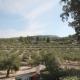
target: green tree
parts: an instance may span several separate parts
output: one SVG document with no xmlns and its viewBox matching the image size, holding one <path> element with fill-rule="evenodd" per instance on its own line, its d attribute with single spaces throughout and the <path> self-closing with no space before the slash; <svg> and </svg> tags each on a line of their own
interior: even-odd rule
<svg viewBox="0 0 80 80">
<path fill-rule="evenodd" d="M 22 42 L 24 42 L 24 38 L 23 37 L 19 37 L 19 41 Z"/>
<path fill-rule="evenodd" d="M 26 38 L 28 43 L 31 43 L 32 39 L 32 37 L 28 36 Z"/>
<path fill-rule="evenodd" d="M 29 63 L 33 65 L 34 66 L 39 66 L 37 65 L 41 64 L 45 65 L 46 69 L 49 73 L 50 77 L 52 77 L 53 80 L 59 80 L 59 77 L 62 75 L 61 72 L 62 71 L 60 67 L 58 66 L 60 66 L 59 62 L 60 62 L 58 57 L 55 52 L 53 53 L 49 53 L 52 51 L 42 50 L 43 49 L 39 50 L 35 53 L 31 54 L 31 59 L 30 57 Z"/>
<path fill-rule="evenodd" d="M 40 39 L 39 40 L 39 36 L 36 36 L 36 43 L 38 43 Z"/>
<path fill-rule="evenodd" d="M 46 42 L 49 43 L 50 42 L 50 38 L 48 37 L 47 36 Z"/>
<path fill-rule="evenodd" d="M 75 30 L 77 37 L 77 39 L 80 43 L 80 0 L 62 0 L 60 1 L 64 2 L 63 8 L 61 9 L 63 9 L 63 13 L 61 15 L 63 21 L 66 20 L 68 20 L 69 17 L 73 19 L 70 21 L 69 20 L 69 25 L 73 27 Z"/>
<path fill-rule="evenodd" d="M 58 56 L 57 58 L 54 54 L 50 53 L 48 53 L 43 56 L 43 60 L 45 64 L 46 68 L 50 75 L 52 79 L 57 80 L 59 80 L 59 78 L 61 75 L 61 70 L 59 66 Z"/>
<path fill-rule="evenodd" d="M 37 52 L 31 54 L 30 57 L 29 61 L 28 59 L 29 63 L 30 64 L 33 66 L 38 66 L 42 61 L 42 55 L 40 54 L 40 50 L 35 51 Z"/>
<path fill-rule="evenodd" d="M 9 52 L 4 52 L 6 53 L 0 53 L 0 69 L 3 70 L 7 70 L 6 78 L 7 77 L 9 77 L 10 71 L 14 70 L 15 71 L 19 70 L 20 62 L 20 58 L 18 54 Z"/>
<path fill-rule="evenodd" d="M 79 78 L 75 76 L 73 77 L 69 77 L 62 79 L 65 80 L 80 80 L 80 78 Z"/>
</svg>

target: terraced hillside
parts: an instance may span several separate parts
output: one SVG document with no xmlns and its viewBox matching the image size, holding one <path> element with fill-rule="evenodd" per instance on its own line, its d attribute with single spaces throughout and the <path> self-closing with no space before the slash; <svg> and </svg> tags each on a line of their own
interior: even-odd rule
<svg viewBox="0 0 80 80">
<path fill-rule="evenodd" d="M 78 44 L 75 38 L 73 37 L 75 36 L 66 37 L 62 38 L 54 36 L 29 36 L 27 37 L 12 38 L 4 39 L 0 39 L 0 56 L 2 56 L 0 60 L 4 61 L 2 62 L 6 62 L 6 60 L 8 60 L 7 65 L 8 63 L 9 62 L 10 62 L 9 64 L 13 65 L 12 64 L 12 62 L 15 63 L 17 63 L 9 60 L 17 59 L 15 55 L 14 57 L 13 54 L 19 54 L 17 55 L 21 58 L 20 63 L 20 67 L 33 67 L 33 64 L 35 67 L 37 63 L 37 65 L 40 64 L 44 65 L 44 63 L 43 59 L 45 59 L 45 57 L 48 53 L 49 55 L 47 57 L 52 54 L 53 56 L 54 54 L 59 63 L 59 67 L 60 67 L 64 70 L 64 74 L 66 70 L 66 73 L 68 76 L 73 75 L 78 76 L 76 75 L 80 75 L 80 71 L 79 73 L 80 67 L 80 44 Z M 6 57 L 3 59 L 4 55 Z M 2 74 L 0 78 L 2 79 Z M 12 58 L 9 57 L 12 56 Z M 0 66 L 2 66 L 1 63 Z M 50 56 L 49 59 L 51 58 Z M 3 70 L 2 72 L 4 72 Z M 9 55 L 10 54 L 12 55 Z M 2 71 L 2 68 L 1 69 Z"/>
<path fill-rule="evenodd" d="M 37 52 L 39 52 L 44 53 L 45 51 L 50 52 L 54 54 L 55 53 L 61 57 L 65 60 L 70 60 L 74 61 L 79 60 L 80 62 L 80 45 L 76 43 L 76 39 L 75 41 L 74 37 L 68 37 L 62 38 L 51 36 L 30 36 L 28 37 L 11 38 L 5 39 L 0 39 L 0 53 L 4 51 L 9 51 L 13 49 L 20 52 L 18 53 L 24 57 L 25 53 L 26 55 L 31 54 L 37 54 Z"/>
</svg>

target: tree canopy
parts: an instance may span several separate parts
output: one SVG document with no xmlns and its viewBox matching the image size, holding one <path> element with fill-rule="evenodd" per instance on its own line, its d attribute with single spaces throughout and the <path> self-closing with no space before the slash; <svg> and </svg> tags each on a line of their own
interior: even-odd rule
<svg viewBox="0 0 80 80">
<path fill-rule="evenodd" d="M 6 70 L 7 72 L 6 77 L 9 77 L 10 71 L 15 70 L 13 71 L 17 71 L 19 69 L 20 65 L 20 58 L 18 54 L 16 54 L 15 50 L 14 52 L 12 51 L 9 52 L 5 51 L 2 53 L 0 53 L 0 70 Z"/>
<path fill-rule="evenodd" d="M 70 20 L 68 19 L 69 17 L 73 20 L 69 21 L 69 26 L 72 26 L 75 30 L 77 37 L 77 39 L 80 43 L 80 0 L 61 0 L 61 2 L 65 3 L 63 5 L 63 9 L 62 7 L 63 12 L 60 17 L 62 17 L 63 22 L 65 20 Z"/>
</svg>

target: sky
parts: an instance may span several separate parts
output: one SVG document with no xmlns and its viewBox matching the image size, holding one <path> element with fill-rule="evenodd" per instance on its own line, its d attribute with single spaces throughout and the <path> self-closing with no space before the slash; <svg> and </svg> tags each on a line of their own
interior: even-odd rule
<svg viewBox="0 0 80 80">
<path fill-rule="evenodd" d="M 62 22 L 61 17 L 60 19 L 60 15 L 62 12 L 62 7 L 60 3 L 59 4 L 60 0 L 0 0 L 0 38 L 7 38 L 14 37 L 27 36 L 31 35 L 29 36 L 38 35 L 56 35 L 62 37 L 74 34 L 75 32 L 70 26 L 69 28 L 67 22 Z"/>
</svg>

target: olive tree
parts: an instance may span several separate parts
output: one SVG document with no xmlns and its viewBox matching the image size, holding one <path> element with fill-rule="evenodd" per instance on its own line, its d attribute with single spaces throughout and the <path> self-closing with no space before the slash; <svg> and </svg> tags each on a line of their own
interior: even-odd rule
<svg viewBox="0 0 80 80">
<path fill-rule="evenodd" d="M 10 71 L 14 70 L 15 71 L 19 70 L 20 64 L 20 60 L 21 60 L 18 54 L 14 53 L 7 52 L 3 53 L 5 52 L 1 53 L 0 54 L 0 69 L 2 70 L 6 70 L 7 72 L 6 77 L 9 77 Z"/>
</svg>

